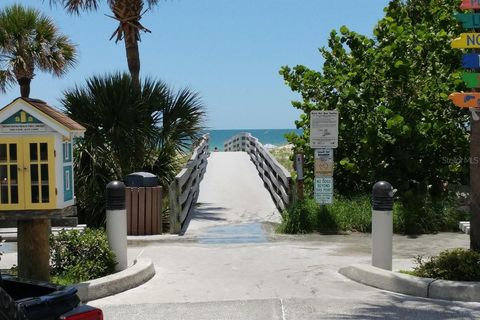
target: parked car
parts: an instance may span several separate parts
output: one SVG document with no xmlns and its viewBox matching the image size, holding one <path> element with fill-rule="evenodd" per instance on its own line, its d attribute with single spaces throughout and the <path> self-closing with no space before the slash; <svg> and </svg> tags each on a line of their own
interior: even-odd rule
<svg viewBox="0 0 480 320">
<path fill-rule="evenodd" d="M 60 286 L 49 283 L 22 279 L 7 275 L 3 275 L 0 279 L 0 320 L 103 320 L 103 313 L 100 309 L 85 305 L 80 305 L 80 301 L 77 295 L 77 288 L 70 286 Z"/>
</svg>

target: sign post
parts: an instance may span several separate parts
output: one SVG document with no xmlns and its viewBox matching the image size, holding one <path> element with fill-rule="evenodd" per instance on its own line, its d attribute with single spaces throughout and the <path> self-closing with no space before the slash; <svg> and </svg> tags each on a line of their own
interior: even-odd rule
<svg viewBox="0 0 480 320">
<path fill-rule="evenodd" d="M 338 147 L 338 134 L 339 114 L 337 110 L 329 111 L 312 111 L 310 114 L 310 146 L 315 149 L 315 164 L 314 195 L 316 202 L 321 205 L 330 204 L 333 202 L 333 172 L 334 166 L 333 149 Z"/>
<path fill-rule="evenodd" d="M 299 200 L 303 200 L 304 198 L 304 177 L 303 173 L 304 159 L 304 154 L 301 152 L 295 154 L 295 164 L 294 162 L 296 172 L 297 174 L 297 195 Z"/>
<path fill-rule="evenodd" d="M 478 49 L 480 46 L 480 33 L 476 33 L 480 25 L 480 0 L 463 0 L 459 9 L 472 11 L 469 13 L 462 13 L 456 15 L 457 20 L 461 22 L 464 28 L 473 29 L 474 32 L 462 33 L 459 38 L 453 40 L 451 44 L 452 48 L 467 49 L 474 49 L 463 55 L 462 62 L 462 67 L 470 69 L 480 69 L 480 53 Z M 480 92 L 477 91 L 480 86 L 480 81 L 479 74 L 469 72 L 461 74 L 463 79 L 469 88 L 472 88 L 472 92 L 458 92 L 452 93 L 449 97 L 456 106 L 470 109 L 472 116 L 470 124 L 470 160 L 480 158 L 480 120 L 476 112 L 480 110 Z M 470 161 L 470 197 L 471 201 L 470 208 L 471 213 L 470 222 L 470 248 L 474 250 L 480 250 L 480 165 L 478 161 Z"/>
</svg>

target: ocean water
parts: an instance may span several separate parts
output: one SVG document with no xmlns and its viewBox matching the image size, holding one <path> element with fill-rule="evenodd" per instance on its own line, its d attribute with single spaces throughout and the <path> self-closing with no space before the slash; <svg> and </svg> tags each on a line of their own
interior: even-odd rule
<svg viewBox="0 0 480 320">
<path fill-rule="evenodd" d="M 210 135 L 210 141 L 209 146 L 211 151 L 216 147 L 221 151 L 223 151 L 224 142 L 237 134 L 243 132 L 248 132 L 258 139 L 263 145 L 268 144 L 278 146 L 286 145 L 288 143 L 285 137 L 285 134 L 291 132 L 295 132 L 299 134 L 303 133 L 301 129 L 237 129 L 233 129 L 229 130 L 206 130 Z"/>
</svg>

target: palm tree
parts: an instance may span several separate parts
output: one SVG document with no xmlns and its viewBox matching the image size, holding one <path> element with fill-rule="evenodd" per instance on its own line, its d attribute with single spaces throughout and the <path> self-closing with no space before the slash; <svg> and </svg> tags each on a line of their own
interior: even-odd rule
<svg viewBox="0 0 480 320">
<path fill-rule="evenodd" d="M 80 217 L 91 226 L 98 226 L 104 224 L 104 187 L 110 180 L 123 179 L 125 175 L 137 171 L 148 171 L 158 175 L 163 186 L 167 186 L 178 170 L 177 156 L 186 153 L 191 142 L 198 138 L 202 128 L 201 124 L 204 118 L 204 107 L 198 95 L 185 88 L 176 93 L 169 89 L 163 82 L 147 79 L 138 87 L 133 85 L 133 79 L 129 74 L 116 74 L 89 78 L 84 86 L 67 91 L 62 102 L 69 116 L 87 128 L 84 138 L 78 140 L 75 157 L 76 171 L 76 191 Z"/>
<path fill-rule="evenodd" d="M 42 14 L 37 9 L 27 8 L 20 5 L 13 5 L 0 11 L 0 91 L 5 92 L 9 86 L 18 83 L 22 97 L 29 97 L 31 80 L 35 77 L 35 69 L 51 73 L 55 76 L 62 76 L 65 72 L 76 63 L 76 49 L 67 36 L 60 34 L 57 28 L 51 19 Z"/>
<path fill-rule="evenodd" d="M 116 42 L 124 40 L 129 71 L 136 86 L 140 86 L 140 59 L 138 43 L 141 40 L 140 35 L 140 31 L 147 32 L 151 32 L 140 23 L 144 11 L 145 3 L 149 10 L 159 2 L 159 0 L 106 0 L 114 15 L 113 18 L 119 22 L 117 29 L 113 33 L 110 39 L 115 38 Z M 98 9 L 101 0 L 49 0 L 50 4 L 59 3 L 63 5 L 69 13 L 79 14 L 82 11 L 90 11 Z"/>
</svg>

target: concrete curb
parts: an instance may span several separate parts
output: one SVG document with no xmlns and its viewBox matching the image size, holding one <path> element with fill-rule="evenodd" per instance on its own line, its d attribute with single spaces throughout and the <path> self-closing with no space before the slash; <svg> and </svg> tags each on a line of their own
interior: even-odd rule
<svg viewBox="0 0 480 320">
<path fill-rule="evenodd" d="M 432 298 L 447 300 L 456 300 L 474 302 L 480 302 L 480 282 L 451 281 L 441 280 L 437 280 L 430 284 L 429 291 L 429 297 Z"/>
<path fill-rule="evenodd" d="M 339 273 L 357 282 L 381 289 L 414 296 L 446 300 L 452 300 L 472 302 L 480 302 L 480 282 L 467 282 L 455 281 L 437 280 L 429 278 L 423 278 L 389 271 L 368 265 L 361 264 L 357 264 L 339 269 Z"/>
<path fill-rule="evenodd" d="M 120 272 L 116 273 L 97 279 L 80 283 L 74 286 L 78 289 L 77 295 L 83 303 L 116 294 L 136 287 L 150 280 L 155 274 L 154 266 L 152 260 L 148 258 L 140 258 L 134 262 L 134 265 Z"/>
</svg>

